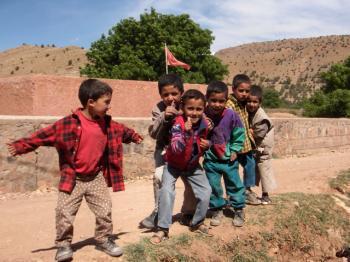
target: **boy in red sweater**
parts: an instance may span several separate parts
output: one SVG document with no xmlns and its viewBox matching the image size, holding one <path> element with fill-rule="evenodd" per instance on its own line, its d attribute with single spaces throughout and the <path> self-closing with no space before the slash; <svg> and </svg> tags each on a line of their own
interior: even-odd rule
<svg viewBox="0 0 350 262">
<path fill-rule="evenodd" d="M 112 203 L 107 186 L 111 186 L 114 191 L 124 190 L 122 167 L 122 143 L 128 143 L 133 142 L 138 144 L 142 142 L 143 138 L 133 130 L 128 128 L 123 125 L 112 120 L 110 116 L 106 114 L 109 109 L 112 96 L 112 88 L 107 84 L 95 79 L 89 79 L 82 82 L 79 89 L 79 98 L 83 107 L 51 125 L 37 131 L 30 136 L 8 144 L 8 150 L 14 156 L 30 152 L 41 146 L 51 146 L 56 148 L 59 155 L 59 162 L 61 174 L 56 212 L 56 245 L 58 249 L 55 260 L 62 261 L 72 259 L 73 253 L 71 246 L 73 235 L 73 222 L 84 196 L 89 207 L 96 217 L 96 227 L 95 232 L 96 248 L 112 256 L 121 256 L 123 251 L 112 239 L 113 228 L 111 215 Z"/>
</svg>

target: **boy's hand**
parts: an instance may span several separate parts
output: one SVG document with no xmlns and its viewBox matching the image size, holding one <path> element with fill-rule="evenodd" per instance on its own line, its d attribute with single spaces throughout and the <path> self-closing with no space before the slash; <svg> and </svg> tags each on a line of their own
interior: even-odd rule
<svg viewBox="0 0 350 262">
<path fill-rule="evenodd" d="M 213 121 L 208 117 L 204 114 L 205 115 L 203 115 L 207 122 L 208 126 L 208 130 L 211 131 L 214 127 Z"/>
<path fill-rule="evenodd" d="M 232 154 L 231 152 L 230 161 L 234 162 L 232 161 L 235 161 L 237 158 L 237 153 L 233 152 Z"/>
<path fill-rule="evenodd" d="M 190 131 L 192 128 L 192 122 L 190 117 L 188 117 L 186 122 L 185 123 L 185 131 Z"/>
<path fill-rule="evenodd" d="M 144 138 L 143 137 L 139 135 L 139 136 L 135 142 L 137 144 L 141 144 Z"/>
<path fill-rule="evenodd" d="M 173 118 L 179 114 L 179 113 L 175 106 L 175 102 L 173 101 L 171 105 L 166 107 L 165 112 L 165 117 L 166 119 L 170 119 Z"/>
<path fill-rule="evenodd" d="M 210 144 L 209 145 L 209 140 L 203 139 L 201 137 L 200 142 L 200 148 L 205 151 L 206 150 L 209 148 Z"/>
<path fill-rule="evenodd" d="M 7 147 L 9 152 L 12 156 L 16 156 L 17 154 L 16 150 L 12 143 L 10 142 L 6 143 L 7 145 Z"/>
</svg>

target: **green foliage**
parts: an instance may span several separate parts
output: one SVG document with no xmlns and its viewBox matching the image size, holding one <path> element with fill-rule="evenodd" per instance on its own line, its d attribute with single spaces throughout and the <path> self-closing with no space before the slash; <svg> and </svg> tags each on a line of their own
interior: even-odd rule
<svg viewBox="0 0 350 262">
<path fill-rule="evenodd" d="M 338 90 L 326 94 L 320 91 L 315 93 L 304 105 L 304 115 L 312 117 L 350 117 L 350 90 L 336 89 Z"/>
<path fill-rule="evenodd" d="M 281 106 L 282 102 L 280 98 L 279 99 L 279 95 L 278 91 L 275 90 L 271 88 L 269 88 L 264 90 L 263 99 L 263 107 L 268 108 L 277 108 Z"/>
<path fill-rule="evenodd" d="M 81 69 L 81 74 L 91 77 L 143 80 L 157 80 L 161 75 L 165 73 L 165 62 L 164 43 L 167 43 L 168 47 L 177 59 L 191 65 L 191 70 L 187 71 L 179 67 L 169 67 L 169 71 L 180 74 L 185 82 L 202 83 L 207 83 L 213 80 L 222 80 L 224 76 L 228 73 L 227 66 L 223 65 L 219 59 L 211 55 L 210 46 L 214 39 L 210 30 L 200 28 L 187 14 L 176 15 L 165 15 L 158 13 L 152 8 L 150 12 L 146 12 L 140 15 L 140 20 L 138 21 L 133 18 L 124 19 L 110 29 L 107 36 L 102 35 L 100 39 L 92 43 L 90 50 L 86 53 L 90 63 L 85 68 Z"/>
<path fill-rule="evenodd" d="M 326 72 L 321 73 L 321 77 L 325 84 L 321 91 L 316 92 L 304 105 L 304 115 L 314 117 L 350 117 L 350 57 L 342 64 L 335 64 Z"/>
<path fill-rule="evenodd" d="M 350 57 L 342 64 L 338 64 L 332 65 L 328 72 L 324 72 L 320 74 L 321 78 L 325 83 L 325 85 L 323 89 L 326 93 L 329 93 L 338 89 L 345 89 L 350 90 Z"/>
</svg>

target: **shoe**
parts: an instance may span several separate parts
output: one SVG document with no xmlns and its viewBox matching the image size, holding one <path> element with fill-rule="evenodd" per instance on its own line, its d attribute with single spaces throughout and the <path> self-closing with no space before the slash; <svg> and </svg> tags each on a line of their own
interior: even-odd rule
<svg viewBox="0 0 350 262">
<path fill-rule="evenodd" d="M 58 247 L 55 258 L 58 262 L 69 260 L 73 258 L 73 251 L 71 247 L 72 246 L 64 246 L 62 247 Z"/>
<path fill-rule="evenodd" d="M 104 252 L 109 255 L 113 257 L 117 257 L 122 255 L 123 253 L 123 252 L 122 248 L 117 245 L 113 240 L 109 238 L 107 241 L 101 244 L 96 245 L 96 249 Z"/>
<path fill-rule="evenodd" d="M 223 216 L 223 210 L 218 210 L 213 212 L 213 215 L 210 221 L 210 225 L 213 226 L 219 226 L 221 223 Z"/>
<path fill-rule="evenodd" d="M 273 203 L 272 202 L 272 200 L 268 197 L 270 196 L 263 195 L 260 200 L 261 200 L 261 204 L 266 205 Z"/>
<path fill-rule="evenodd" d="M 158 218 L 158 213 L 154 211 L 151 214 L 140 222 L 140 227 L 142 228 L 153 229 L 157 226 Z"/>
<path fill-rule="evenodd" d="M 236 227 L 242 227 L 245 221 L 245 215 L 243 209 L 238 209 L 240 210 L 235 210 L 235 213 L 234 218 L 232 222 L 232 224 Z"/>
<path fill-rule="evenodd" d="M 254 192 L 250 190 L 246 190 L 245 197 L 246 195 L 246 204 L 253 205 L 260 205 L 261 203 L 261 201 Z"/>
</svg>

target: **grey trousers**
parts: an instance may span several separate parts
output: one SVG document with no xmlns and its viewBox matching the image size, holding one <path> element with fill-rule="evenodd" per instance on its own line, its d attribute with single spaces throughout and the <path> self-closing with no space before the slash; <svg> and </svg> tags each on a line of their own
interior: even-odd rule
<svg viewBox="0 0 350 262">
<path fill-rule="evenodd" d="M 180 176 L 189 183 L 192 189 L 195 196 L 197 202 L 195 212 L 192 220 L 191 225 L 196 225 L 200 223 L 205 219 L 209 204 L 211 192 L 211 188 L 207 178 L 203 169 L 200 165 L 193 171 L 180 171 L 167 165 L 164 168 L 162 182 L 162 186 L 160 192 L 159 204 L 158 219 L 158 226 L 167 229 L 171 227 L 172 221 L 172 217 L 175 198 L 175 184 L 177 180 Z"/>
<path fill-rule="evenodd" d="M 162 183 L 162 178 L 164 170 L 165 162 L 162 153 L 162 151 L 164 150 L 156 149 L 154 154 L 155 164 L 155 173 L 153 177 L 153 186 L 155 206 L 154 211 L 156 214 L 158 211 L 158 209 L 160 190 Z M 181 211 L 184 214 L 192 214 L 192 216 L 195 212 L 197 202 L 192 189 L 188 181 L 182 178 L 182 180 L 184 183 L 184 199 Z"/>
<path fill-rule="evenodd" d="M 261 181 L 262 191 L 263 192 L 270 192 L 276 188 L 277 186 L 272 166 L 272 155 L 273 154 L 262 151 L 262 152 L 257 151 L 256 156 L 256 184 L 258 187 Z"/>
</svg>

